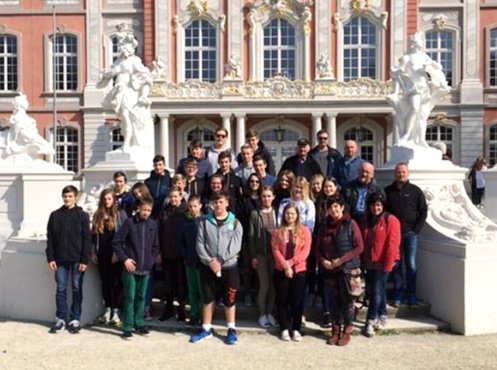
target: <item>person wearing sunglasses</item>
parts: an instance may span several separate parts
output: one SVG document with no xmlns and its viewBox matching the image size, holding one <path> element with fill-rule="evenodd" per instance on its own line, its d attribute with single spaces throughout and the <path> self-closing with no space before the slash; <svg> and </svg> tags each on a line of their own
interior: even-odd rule
<svg viewBox="0 0 497 370">
<path fill-rule="evenodd" d="M 324 130 L 320 130 L 317 134 L 318 145 L 310 151 L 310 156 L 319 164 L 322 173 L 325 177 L 329 177 L 333 176 L 338 161 L 342 158 L 342 154 L 336 149 L 329 146 L 328 141 L 329 137 L 328 133 Z"/>
<path fill-rule="evenodd" d="M 226 151 L 230 154 L 231 158 L 231 166 L 234 171 L 238 165 L 236 161 L 235 153 L 229 146 L 228 135 L 228 131 L 222 127 L 218 127 L 215 132 L 215 141 L 213 145 L 205 149 L 205 158 L 208 162 L 210 166 L 208 175 L 211 175 L 217 172 L 219 168 L 219 164 L 218 160 L 219 154 Z"/>
<path fill-rule="evenodd" d="M 289 170 L 293 172 L 297 177 L 304 177 L 308 181 L 310 181 L 311 177 L 322 172 L 319 165 L 309 154 L 310 150 L 310 144 L 308 140 L 304 138 L 300 138 L 297 143 L 296 154 L 286 159 L 280 171 Z"/>
</svg>

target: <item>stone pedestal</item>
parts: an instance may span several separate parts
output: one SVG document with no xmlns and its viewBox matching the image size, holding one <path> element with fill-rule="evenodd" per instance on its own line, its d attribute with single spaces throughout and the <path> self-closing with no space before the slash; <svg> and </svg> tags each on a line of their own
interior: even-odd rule
<svg viewBox="0 0 497 370">
<path fill-rule="evenodd" d="M 48 269 L 45 255 L 46 239 L 27 239 L 14 237 L 7 240 L 7 245 L 2 252 L 2 262 L 0 272 L 0 317 L 11 319 L 28 320 L 46 322 L 54 322 L 56 309 L 55 302 L 55 292 L 56 286 L 53 272 Z M 85 274 L 83 285 L 83 301 L 81 321 L 82 325 L 92 323 L 97 316 L 103 312 L 100 278 L 96 266 L 90 264 Z M 71 288 L 69 283 L 67 294 L 68 300 L 68 313 L 70 308 L 71 296 Z"/>
<path fill-rule="evenodd" d="M 473 206 L 464 188 L 464 181 L 467 169 L 456 166 L 450 162 L 433 158 L 431 161 L 409 161 L 410 181 L 418 186 L 424 191 L 428 205 L 428 215 L 426 223 L 418 238 L 417 261 L 418 270 L 417 279 L 417 297 L 431 304 L 432 315 L 449 323 L 453 331 L 466 335 L 497 333 L 497 287 L 494 282 L 497 263 L 497 249 L 495 245 L 497 238 L 497 225 L 481 213 Z M 382 185 L 389 185 L 393 180 L 394 164 L 403 160 L 395 160 L 376 170 L 376 178 Z"/>
<path fill-rule="evenodd" d="M 484 214 L 495 222 L 497 222 L 497 207 L 494 206 L 497 205 L 497 165 L 493 168 L 484 172 L 485 184 L 485 190 L 484 203 L 483 201 L 485 207 L 482 211 Z M 468 189 L 470 192 L 470 183 Z"/>
</svg>

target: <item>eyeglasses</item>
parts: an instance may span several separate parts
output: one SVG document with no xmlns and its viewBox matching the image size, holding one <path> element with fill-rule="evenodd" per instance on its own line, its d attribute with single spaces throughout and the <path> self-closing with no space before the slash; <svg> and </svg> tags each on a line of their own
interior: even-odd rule
<svg viewBox="0 0 497 370">
<path fill-rule="evenodd" d="M 318 139 L 321 141 L 325 141 L 328 140 L 328 137 L 319 137 Z"/>
<path fill-rule="evenodd" d="M 216 134 L 216 138 L 226 138 L 227 136 L 228 135 L 224 135 Z"/>
</svg>

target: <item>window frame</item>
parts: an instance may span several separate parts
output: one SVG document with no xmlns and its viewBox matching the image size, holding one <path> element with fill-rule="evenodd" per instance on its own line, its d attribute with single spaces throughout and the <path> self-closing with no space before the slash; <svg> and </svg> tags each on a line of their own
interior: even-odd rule
<svg viewBox="0 0 497 370">
<path fill-rule="evenodd" d="M 497 66 L 496 69 L 496 84 L 491 86 L 490 82 L 490 62 L 491 64 L 490 56 L 492 51 L 491 48 L 491 33 L 493 30 L 497 31 L 497 22 L 485 28 L 485 61 L 486 59 L 485 68 L 485 86 L 488 88 L 497 90 Z M 497 55 L 497 45 L 494 50 Z M 496 65 L 497 63 L 497 57 L 496 59 Z"/>
<path fill-rule="evenodd" d="M 183 68 L 183 72 L 185 81 L 192 80 L 214 83 L 219 81 L 220 72 L 219 74 L 218 46 L 219 46 L 216 26 L 214 26 L 206 19 L 201 18 L 199 19 L 192 19 L 184 28 L 184 35 L 183 42 L 184 40 L 183 61 L 184 61 Z M 202 65 L 204 60 L 202 56 L 203 52 L 215 52 L 215 56 L 216 58 L 214 62 L 215 68 L 214 81 L 210 81 L 204 80 L 203 74 L 204 70 Z M 186 78 L 187 69 L 185 64 L 189 61 L 185 55 L 189 52 L 193 53 L 198 52 L 198 78 Z M 192 27 L 195 22 L 199 22 L 199 28 L 198 26 L 199 33 L 198 38 L 199 42 L 199 46 L 186 46 L 186 33 L 188 28 Z M 203 21 L 214 31 L 214 39 L 216 43 L 213 47 L 209 45 L 203 45 Z M 192 64 L 195 59 L 191 58 Z M 192 67 L 190 70 L 195 71 Z"/>
<path fill-rule="evenodd" d="M 452 83 L 448 85 L 452 88 L 452 89 L 458 85 L 458 80 L 457 82 L 455 78 L 456 72 L 456 65 L 455 61 L 456 57 L 456 38 L 457 36 L 455 32 L 448 29 L 433 29 L 425 31 L 425 43 L 424 47 L 427 54 L 431 53 L 435 53 L 439 55 L 442 53 L 446 53 L 451 52 L 451 62 L 452 68 L 451 72 L 452 76 Z M 434 49 L 427 49 L 426 45 L 427 35 L 429 33 L 437 33 L 437 47 Z M 451 35 L 452 39 L 452 49 L 447 49 L 441 48 L 442 39 L 441 36 L 442 33 L 446 33 Z M 437 60 L 432 58 L 434 60 L 442 64 L 441 62 Z M 446 72 L 444 69 L 444 75 Z"/>
<path fill-rule="evenodd" d="M 15 55 L 16 61 L 16 70 L 15 79 L 16 77 L 15 85 L 16 83 L 15 89 L 11 90 L 6 89 L 0 90 L 0 94 L 4 94 L 15 93 L 20 91 L 20 87 L 21 73 L 19 73 L 21 70 L 21 59 L 19 55 L 20 47 L 20 37 L 16 34 L 11 32 L 7 32 L 0 35 L 0 37 L 11 37 L 15 39 L 16 45 L 16 51 Z M 0 56 L 0 58 L 4 58 L 8 59 L 9 55 L 4 54 Z M 7 87 L 7 78 L 8 72 L 4 77 L 4 82 Z M 7 68 L 7 63 L 6 63 L 4 68 Z"/>
<path fill-rule="evenodd" d="M 283 75 L 291 80 L 296 80 L 298 68 L 297 69 L 298 43 L 297 28 L 286 19 L 282 18 L 273 18 L 267 23 L 263 26 L 261 31 L 262 35 L 262 76 L 263 80 L 275 77 L 273 76 L 266 77 L 265 74 L 266 69 L 265 66 L 265 60 L 266 62 L 265 53 L 267 51 L 276 51 L 278 55 L 277 60 L 278 67 L 276 73 L 282 73 L 282 69 L 281 65 L 282 59 L 282 55 L 281 55 L 283 51 L 294 51 L 294 57 L 293 78 Z M 265 39 L 265 31 L 274 21 L 278 21 L 277 30 L 277 45 L 272 45 L 266 46 L 264 41 Z M 282 45 L 282 31 L 281 33 L 282 25 L 282 21 L 286 22 L 289 26 L 293 28 L 294 34 L 294 46 Z"/>
<path fill-rule="evenodd" d="M 461 158 L 461 154 L 460 123 L 447 119 L 442 122 L 433 120 L 428 120 L 427 125 L 427 129 L 435 125 L 440 126 L 444 126 L 452 129 L 453 140 L 452 141 L 452 162 L 459 165 Z M 425 138 L 426 141 L 426 135 Z M 438 140 L 441 141 L 443 140 Z"/>
</svg>

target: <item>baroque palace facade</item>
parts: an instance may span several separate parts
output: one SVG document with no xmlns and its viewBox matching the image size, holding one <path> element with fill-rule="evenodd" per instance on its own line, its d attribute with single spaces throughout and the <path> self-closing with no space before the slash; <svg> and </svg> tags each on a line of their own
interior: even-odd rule
<svg viewBox="0 0 497 370">
<path fill-rule="evenodd" d="M 392 110 L 384 98 L 392 91 L 389 72 L 406 50 L 407 38 L 416 31 L 424 32 L 426 50 L 431 57 L 442 64 L 452 90 L 449 96 L 434 109 L 427 132 L 427 142 L 443 141 L 452 152 L 454 163 L 469 167 L 477 156 L 483 155 L 491 162 L 497 161 L 497 0 L 146 0 L 0 0 L 0 126 L 5 130 L 12 110 L 11 101 L 18 91 L 26 94 L 30 103 L 29 114 L 37 120 L 39 132 L 49 140 L 54 140 L 53 123 L 54 85 L 57 99 L 57 157 L 51 159 L 76 172 L 104 159 L 105 152 L 119 147 L 121 138 L 116 118 L 101 108 L 103 92 L 95 87 L 102 69 L 110 66 L 117 55 L 117 32 L 132 31 L 139 42 L 137 53 L 152 70 L 155 79 L 151 95 L 155 127 L 156 152 L 164 155 L 170 168 L 187 153 L 188 141 L 198 137 L 207 145 L 212 142 L 214 128 L 222 126 L 229 130 L 232 148 L 240 149 L 247 129 L 256 130 L 271 151 L 277 165 L 294 152 L 296 140 L 303 136 L 315 143 L 315 133 L 321 129 L 329 131 L 330 144 L 341 150 L 346 139 L 358 140 L 362 157 L 379 166 L 388 159 L 394 138 Z M 56 15 L 55 35 L 53 31 L 54 6 Z"/>
</svg>

